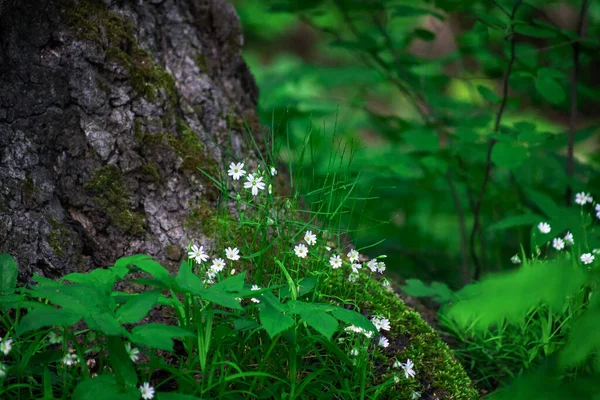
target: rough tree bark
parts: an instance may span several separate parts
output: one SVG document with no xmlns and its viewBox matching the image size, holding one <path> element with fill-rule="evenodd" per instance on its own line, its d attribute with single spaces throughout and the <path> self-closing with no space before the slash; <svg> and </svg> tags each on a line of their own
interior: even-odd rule
<svg viewBox="0 0 600 400">
<path fill-rule="evenodd" d="M 221 150 L 228 147 L 239 157 L 252 157 L 242 138 L 246 120 L 256 129 L 257 86 L 241 56 L 243 38 L 239 20 L 232 5 L 223 0 L 38 0 L 20 1 L 0 0 L 0 197 L 0 251 L 12 254 L 19 263 L 19 280 L 26 281 L 35 273 L 50 277 L 110 265 L 120 256 L 137 253 L 148 253 L 175 266 L 184 255 L 183 249 L 192 240 L 211 246 L 209 237 L 194 215 L 209 218 L 214 211 L 215 191 L 195 168 L 200 167 L 213 172 L 230 158 Z"/>
</svg>

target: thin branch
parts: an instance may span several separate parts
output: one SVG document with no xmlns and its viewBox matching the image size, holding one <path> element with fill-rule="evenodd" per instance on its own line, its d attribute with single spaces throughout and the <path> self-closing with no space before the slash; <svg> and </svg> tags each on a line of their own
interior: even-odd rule
<svg viewBox="0 0 600 400">
<path fill-rule="evenodd" d="M 573 68 L 571 76 L 569 126 L 568 146 L 567 167 L 567 176 L 572 177 L 574 173 L 574 148 L 577 114 L 578 105 L 577 98 L 577 89 L 580 65 L 580 46 L 579 42 L 575 42 L 572 46 Z M 583 0 L 581 6 L 578 19 L 578 28 L 577 26 L 578 39 L 581 39 L 585 35 L 584 28 L 584 23 L 588 5 L 588 0 Z M 571 203 L 572 197 L 572 188 L 570 184 L 568 184 L 566 192 L 566 203 L 568 207 Z"/>
<path fill-rule="evenodd" d="M 486 188 L 491 176 L 492 164 L 491 158 L 493 149 L 498 140 L 492 137 L 489 144 L 486 159 L 486 166 L 484 178 L 479 194 L 474 205 L 474 219 L 470 237 L 470 252 L 475 267 L 474 274 L 474 279 L 479 280 L 481 273 L 481 265 L 477 254 L 476 245 L 476 236 L 480 222 L 480 215 L 481 207 Z M 515 46 L 516 44 L 513 27 L 510 34 L 510 58 L 503 82 L 503 91 L 502 100 L 496 116 L 493 132 L 499 133 L 500 124 L 506 105 L 508 98 L 509 80 L 515 59 Z M 518 8 L 523 0 L 518 0 L 514 6 L 510 16 L 513 21 Z"/>
</svg>

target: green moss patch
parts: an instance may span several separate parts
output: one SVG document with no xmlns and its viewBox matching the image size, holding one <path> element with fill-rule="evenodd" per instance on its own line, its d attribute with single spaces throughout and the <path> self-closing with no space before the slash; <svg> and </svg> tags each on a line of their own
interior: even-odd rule
<svg viewBox="0 0 600 400">
<path fill-rule="evenodd" d="M 134 212 L 129 209 L 129 196 L 124 183 L 124 178 L 121 170 L 116 165 L 107 165 L 95 171 L 92 177 L 84 186 L 86 189 L 90 190 L 101 208 L 105 211 L 117 228 L 119 228 L 123 233 L 139 234 L 145 231 L 145 222 L 144 217 Z"/>
<path fill-rule="evenodd" d="M 79 2 L 67 2 L 66 12 L 68 24 L 73 28 L 78 39 L 98 43 L 104 48 L 107 59 L 120 65 L 127 70 L 131 84 L 136 91 L 150 100 L 155 100 L 159 88 L 165 90 L 173 106 L 177 103 L 176 85 L 173 77 L 162 67 L 157 64 L 148 52 L 139 47 L 132 24 L 100 3 L 87 0 L 83 0 Z"/>
<path fill-rule="evenodd" d="M 68 249 L 72 248 L 77 243 L 78 239 L 76 233 L 66 227 L 57 220 L 51 217 L 49 221 L 52 229 L 47 236 L 47 241 L 51 248 L 53 249 L 54 253 L 58 258 L 63 259 L 68 256 Z M 76 254 L 77 258 L 80 254 Z"/>
</svg>

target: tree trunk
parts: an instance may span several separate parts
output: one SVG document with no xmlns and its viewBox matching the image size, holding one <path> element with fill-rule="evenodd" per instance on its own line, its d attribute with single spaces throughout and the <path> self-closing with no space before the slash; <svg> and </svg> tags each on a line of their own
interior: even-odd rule
<svg viewBox="0 0 600 400">
<path fill-rule="evenodd" d="M 234 8 L 223 0 L 38 0 L 20 1 L 0 0 L 0 251 L 12 254 L 19 263 L 19 279 L 26 282 L 34 273 L 49 277 L 111 265 L 120 256 L 137 253 L 151 254 L 174 268 L 185 255 L 184 249 L 192 240 L 210 247 L 211 243 L 202 220 L 214 215 L 216 193 L 197 167 L 215 174 L 233 157 L 252 163 L 252 157 L 242 138 L 246 120 L 254 130 L 258 125 L 255 109 L 259 91 L 241 55 L 242 31 Z"/>
</svg>

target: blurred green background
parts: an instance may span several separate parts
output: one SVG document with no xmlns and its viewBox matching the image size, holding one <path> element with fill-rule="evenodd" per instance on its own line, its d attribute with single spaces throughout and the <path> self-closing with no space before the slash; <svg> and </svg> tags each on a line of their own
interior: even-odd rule
<svg viewBox="0 0 600 400">
<path fill-rule="evenodd" d="M 346 215 L 352 238 L 359 248 L 383 241 L 380 245 L 363 251 L 370 256 L 388 254 L 388 268 L 403 278 L 441 281 L 456 289 L 485 273 L 512 268 L 510 258 L 524 245 L 528 250 L 531 226 L 541 220 L 548 207 L 565 207 L 568 189 L 594 191 L 599 182 L 598 121 L 596 113 L 600 97 L 599 2 L 586 2 L 586 14 L 581 18 L 582 1 L 443 0 L 427 1 L 349 0 L 311 0 L 293 1 L 233 0 L 245 32 L 245 55 L 260 89 L 259 111 L 261 120 L 274 134 L 285 159 L 295 159 L 310 133 L 313 153 L 305 167 L 316 167 L 316 182 L 327 174 L 332 151 L 351 161 L 347 174 L 358 181 L 351 193 L 355 201 Z M 569 132 L 574 133 L 573 174 L 567 174 Z M 577 70 L 575 107 L 572 98 L 573 71 Z M 491 168 L 487 185 L 482 193 L 488 164 Z M 476 214 L 479 226 L 471 238 Z M 496 141 L 488 159 L 490 140 Z"/>
</svg>

